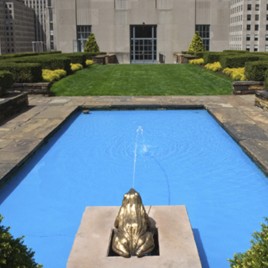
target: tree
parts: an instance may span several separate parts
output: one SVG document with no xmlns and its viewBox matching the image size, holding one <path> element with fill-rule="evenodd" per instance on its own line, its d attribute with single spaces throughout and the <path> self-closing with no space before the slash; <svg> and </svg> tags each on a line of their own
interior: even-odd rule
<svg viewBox="0 0 268 268">
<path fill-rule="evenodd" d="M 204 48 L 202 40 L 199 34 L 197 33 L 199 32 L 196 32 L 193 37 L 189 47 L 188 50 L 188 52 L 195 53 L 204 51 Z"/>
<path fill-rule="evenodd" d="M 233 259 L 229 260 L 231 268 L 263 268 L 268 267 L 268 225 L 266 224 L 262 224 L 262 230 L 259 232 L 255 232 L 253 235 L 253 240 L 252 238 L 251 243 L 252 247 L 249 250 L 244 253 L 239 253 L 235 254 Z M 266 218 L 266 222 L 268 223 L 268 218 Z"/>
<path fill-rule="evenodd" d="M 90 33 L 90 34 L 87 41 L 86 41 L 84 49 L 85 52 L 94 53 L 99 53 L 100 51 L 99 52 L 99 47 L 96 41 L 94 33 Z"/>
<path fill-rule="evenodd" d="M 0 214 L 0 267 L 3 268 L 37 268 L 41 268 L 42 266 L 36 263 L 34 260 L 33 255 L 34 257 L 34 252 L 26 247 L 23 242 L 23 237 L 19 238 L 15 238 L 9 233 L 10 227 L 4 227 L 1 223 L 1 222 L 3 218 Z"/>
</svg>

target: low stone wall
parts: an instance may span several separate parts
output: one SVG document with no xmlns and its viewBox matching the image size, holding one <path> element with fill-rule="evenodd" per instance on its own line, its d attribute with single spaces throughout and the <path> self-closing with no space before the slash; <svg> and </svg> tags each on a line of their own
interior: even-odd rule
<svg viewBox="0 0 268 268">
<path fill-rule="evenodd" d="M 23 92 L 31 94 L 37 94 L 52 95 L 52 93 L 50 90 L 52 83 L 46 82 L 40 82 L 38 83 L 14 83 L 12 89 L 13 91 L 18 92 Z"/>
<path fill-rule="evenodd" d="M 197 56 L 186 54 L 175 54 L 176 62 L 177 63 L 181 64 L 185 64 L 189 63 L 189 60 L 195 59 L 199 58 Z"/>
<path fill-rule="evenodd" d="M 257 92 L 255 91 L 263 90 L 264 88 L 264 83 L 259 81 L 236 81 L 232 83 L 233 89 L 233 94 L 237 95 L 250 94 L 254 94 Z"/>
<path fill-rule="evenodd" d="M 118 62 L 117 58 L 115 54 L 108 54 L 104 55 L 99 55 L 94 57 L 93 59 L 95 63 L 100 64 L 117 64 Z"/>
<path fill-rule="evenodd" d="M 256 92 L 255 97 L 255 104 L 256 106 L 268 111 L 268 90 L 262 90 L 264 91 L 260 91 Z"/>
<path fill-rule="evenodd" d="M 27 93 L 22 93 L 20 94 L 14 95 L 16 94 L 6 95 L 5 98 L 0 99 L 0 123 L 2 123 L 7 120 L 11 117 L 17 114 L 22 111 L 27 109 L 28 105 L 28 97 Z"/>
</svg>

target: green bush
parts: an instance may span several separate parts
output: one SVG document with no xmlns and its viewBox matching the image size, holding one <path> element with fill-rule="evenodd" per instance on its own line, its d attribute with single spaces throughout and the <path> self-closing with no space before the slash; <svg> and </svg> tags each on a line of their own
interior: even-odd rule
<svg viewBox="0 0 268 268">
<path fill-rule="evenodd" d="M 192 53 L 203 52 L 205 50 L 203 44 L 202 40 L 198 32 L 196 32 L 193 37 L 188 49 L 188 52 Z"/>
<path fill-rule="evenodd" d="M 95 38 L 95 37 L 94 33 L 90 33 L 90 34 L 85 44 L 84 51 L 87 52 L 94 53 L 98 53 L 100 52 L 99 47 Z"/>
<path fill-rule="evenodd" d="M 30 249 L 27 248 L 24 244 L 23 237 L 19 238 L 14 238 L 10 233 L 10 227 L 4 227 L 1 223 L 3 218 L 0 214 L 0 267 L 3 268 L 41 268 L 42 266 L 36 263 L 34 259 L 34 252 Z"/>
<path fill-rule="evenodd" d="M 228 53 L 239 54 L 248 53 L 248 51 L 244 50 L 223 50 L 223 53 Z"/>
<path fill-rule="evenodd" d="M 81 52 L 76 52 L 78 53 L 67 53 L 61 54 L 65 57 L 69 58 L 72 64 L 76 64 L 78 63 L 82 65 L 84 67 L 86 67 L 86 58 L 87 60 L 85 53 Z"/>
<path fill-rule="evenodd" d="M 49 54 L 45 54 L 47 55 L 42 55 L 26 57 L 22 57 L 13 59 L 12 61 L 14 62 L 37 63 L 41 64 L 43 70 L 44 69 L 48 69 L 52 70 L 59 69 L 64 69 L 67 73 L 68 74 L 73 73 L 71 72 L 70 63 L 71 63 L 70 59 L 65 56 L 62 54 L 55 54 L 51 55 Z"/>
<path fill-rule="evenodd" d="M 251 245 L 252 245 L 250 249 L 244 253 L 238 253 L 234 255 L 234 258 L 229 260 L 231 268 L 263 268 L 268 267 L 268 225 L 266 224 L 262 224 L 262 229 L 260 232 L 256 232 L 253 234 L 253 238 L 251 241 Z M 268 219 L 266 219 L 267 224 L 268 223 Z"/>
<path fill-rule="evenodd" d="M 263 85 L 265 85 L 265 89 L 268 89 L 268 70 L 266 70 L 264 76 L 265 81 L 264 79 L 265 84 Z"/>
<path fill-rule="evenodd" d="M 204 52 L 203 55 L 204 60 L 205 64 L 210 63 L 219 62 L 220 60 L 220 56 L 224 53 L 220 52 Z"/>
<path fill-rule="evenodd" d="M 246 62 L 252 61 L 256 61 L 260 59 L 260 56 L 249 54 L 240 53 L 240 55 L 230 53 L 232 55 L 223 53 L 220 57 L 220 62 L 222 67 L 225 68 L 235 68 L 244 67 Z"/>
<path fill-rule="evenodd" d="M 268 61 L 255 61 L 253 62 L 247 62 L 245 65 L 245 75 L 248 80 L 259 81 L 264 81 L 265 73 L 265 72 L 268 68 Z"/>
<path fill-rule="evenodd" d="M 0 60 L 10 59 L 15 58 L 29 56 L 45 55 L 50 54 L 58 54 L 62 52 L 60 51 L 53 51 L 51 52 L 52 51 L 48 52 L 36 53 L 30 52 L 20 53 L 12 54 L 8 54 L 0 55 Z"/>
<path fill-rule="evenodd" d="M 0 71 L 0 96 L 2 96 L 6 91 L 6 90 L 10 88 L 14 82 L 14 79 L 12 73 L 8 71 Z"/>
<path fill-rule="evenodd" d="M 11 72 L 13 76 L 15 82 L 27 82 L 29 83 L 34 82 L 38 82 L 42 81 L 42 69 L 40 64 L 36 63 L 20 63 L 1 61 L 0 64 L 0 70 L 5 70 Z"/>
</svg>

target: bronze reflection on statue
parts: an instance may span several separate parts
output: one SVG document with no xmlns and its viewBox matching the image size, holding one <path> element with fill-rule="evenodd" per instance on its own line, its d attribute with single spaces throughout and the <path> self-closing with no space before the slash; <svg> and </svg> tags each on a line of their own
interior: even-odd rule
<svg viewBox="0 0 268 268">
<path fill-rule="evenodd" d="M 112 250 L 121 256 L 125 257 L 136 256 L 141 257 L 145 255 L 150 253 L 154 248 L 154 244 L 153 233 L 149 219 L 149 218 L 142 203 L 142 200 L 140 194 L 132 188 L 129 192 L 124 195 L 123 201 L 117 216 L 114 224 L 115 228 L 112 244 Z"/>
</svg>

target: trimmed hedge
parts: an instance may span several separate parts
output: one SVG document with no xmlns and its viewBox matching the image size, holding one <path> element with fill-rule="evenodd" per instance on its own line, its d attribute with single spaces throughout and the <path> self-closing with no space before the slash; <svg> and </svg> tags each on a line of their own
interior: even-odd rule
<svg viewBox="0 0 268 268">
<path fill-rule="evenodd" d="M 45 55 L 52 54 L 59 54 L 62 52 L 60 51 L 52 51 L 48 52 L 44 52 L 40 53 L 29 52 L 13 54 L 8 54 L 0 55 L 0 60 L 10 59 L 15 58 L 29 56 Z"/>
<path fill-rule="evenodd" d="M 70 59 L 63 55 L 64 54 L 58 54 L 52 55 L 46 54 L 48 55 L 42 55 L 26 57 L 16 58 L 12 60 L 13 62 L 20 63 L 24 62 L 27 63 L 37 63 L 41 64 L 42 69 L 51 69 L 49 70 L 63 69 L 68 73 L 66 74 L 71 74 L 72 72 L 70 67 L 70 63 L 71 63 Z"/>
<path fill-rule="evenodd" d="M 0 62 L 0 70 L 5 70 L 10 72 L 14 75 L 13 76 L 15 82 L 29 82 L 29 83 L 42 81 L 42 68 L 40 64 L 36 63 L 26 63 Z"/>
<path fill-rule="evenodd" d="M 220 61 L 220 57 L 224 54 L 221 52 L 204 52 L 203 55 L 204 60 L 205 64 L 210 63 L 212 63 Z"/>
<path fill-rule="evenodd" d="M 3 89 L 7 89 L 11 87 L 14 82 L 14 79 L 12 73 L 8 71 L 3 70 L 1 71 L 0 72 L 0 87 Z"/>
<path fill-rule="evenodd" d="M 264 83 L 265 89 L 268 89 L 268 70 L 266 70 L 264 76 L 264 80 L 265 78 Z"/>
<path fill-rule="evenodd" d="M 79 63 L 80 64 L 84 67 L 86 67 L 86 61 L 87 59 L 85 53 L 81 52 L 76 52 L 78 53 L 66 53 L 62 54 L 63 56 L 69 58 L 71 62 L 71 63 L 75 64 Z"/>
<path fill-rule="evenodd" d="M 245 75 L 248 80 L 259 81 L 264 81 L 265 77 L 265 71 L 268 70 L 268 60 L 266 61 L 261 61 L 247 62 L 245 65 Z"/>
<path fill-rule="evenodd" d="M 262 57 L 260 56 L 240 53 L 240 55 L 234 55 L 226 54 L 222 54 L 222 56 L 220 56 L 220 62 L 223 69 L 226 68 L 235 68 L 244 67 L 246 62 L 252 61 L 256 61 L 260 59 Z"/>
</svg>

